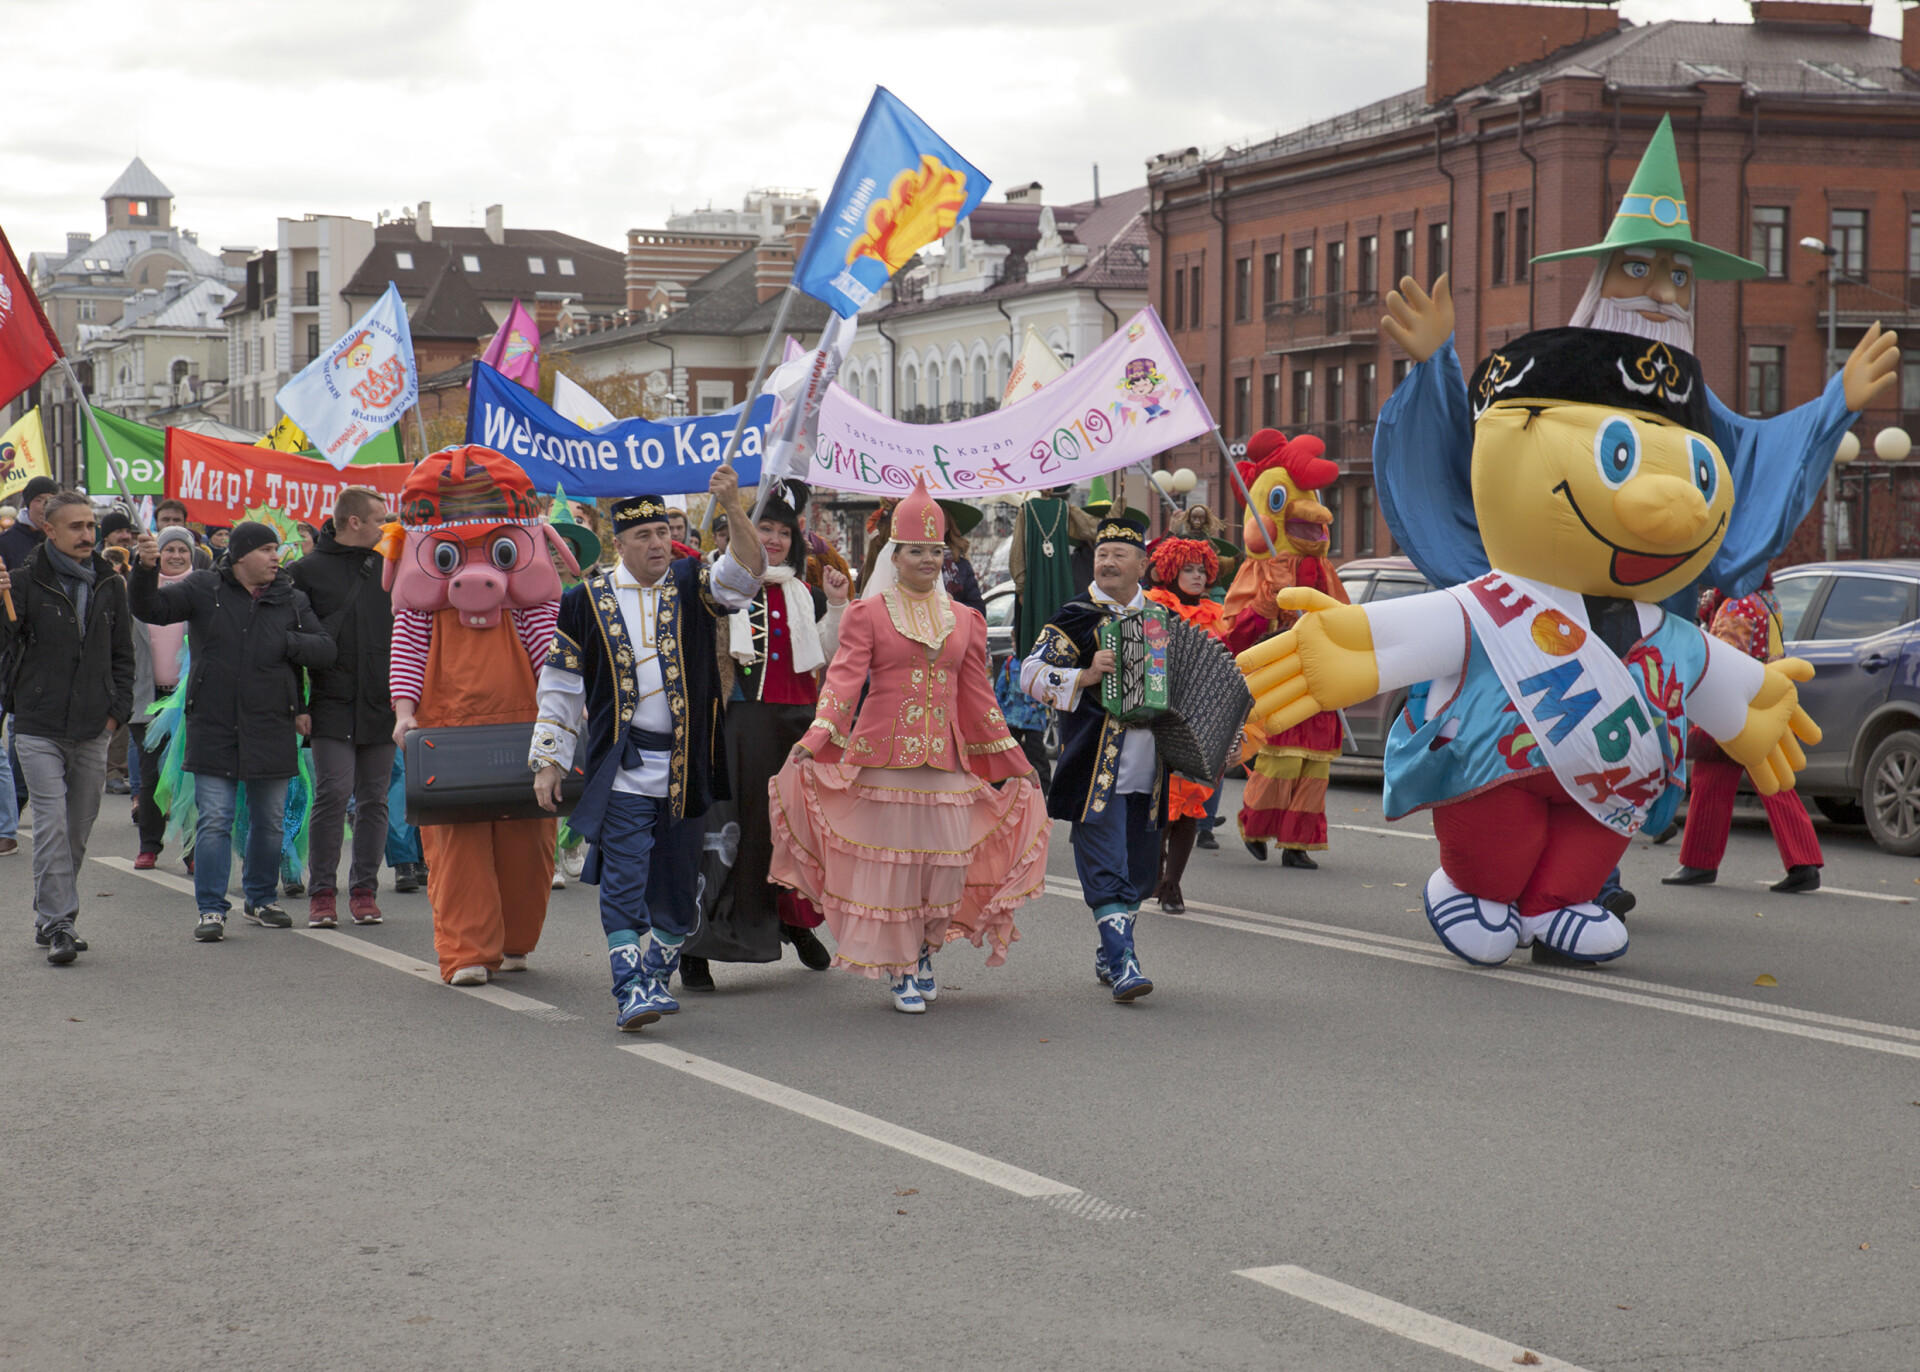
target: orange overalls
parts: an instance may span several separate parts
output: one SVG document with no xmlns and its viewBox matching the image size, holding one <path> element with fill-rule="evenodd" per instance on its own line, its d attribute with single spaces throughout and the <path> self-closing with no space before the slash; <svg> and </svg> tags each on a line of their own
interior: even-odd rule
<svg viewBox="0 0 1920 1372">
<path fill-rule="evenodd" d="M 504 956 L 523 956 L 534 950 L 543 926 L 552 882 L 557 818 L 541 818 L 501 822 L 422 826 L 419 831 L 428 868 L 428 893 L 433 916 L 435 945 L 443 981 L 463 967 L 482 966 L 497 972 Z M 461 624 L 457 609 L 436 611 L 417 720 L 423 728 L 533 721 L 537 715 L 536 677 L 507 610 L 493 628 L 475 629 Z"/>
</svg>

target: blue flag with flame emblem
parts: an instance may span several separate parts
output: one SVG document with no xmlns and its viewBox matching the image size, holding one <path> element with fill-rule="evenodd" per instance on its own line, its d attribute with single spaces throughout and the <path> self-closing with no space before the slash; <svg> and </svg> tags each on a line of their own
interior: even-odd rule
<svg viewBox="0 0 1920 1372">
<path fill-rule="evenodd" d="M 877 87 L 831 192 L 792 276 L 794 285 L 844 317 L 854 316 L 914 254 L 941 238 L 978 205 L 989 187 L 990 181 L 887 89 Z"/>
</svg>

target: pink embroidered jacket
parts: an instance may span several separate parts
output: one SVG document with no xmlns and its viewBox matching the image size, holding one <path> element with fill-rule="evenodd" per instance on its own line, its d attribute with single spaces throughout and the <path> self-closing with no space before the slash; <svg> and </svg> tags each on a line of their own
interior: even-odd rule
<svg viewBox="0 0 1920 1372">
<path fill-rule="evenodd" d="M 820 761 L 899 769 L 927 766 L 948 772 L 967 768 L 987 781 L 1026 774 L 1031 765 L 1008 730 L 987 675 L 986 623 L 978 611 L 954 603 L 941 591 L 917 602 L 894 590 L 850 604 L 840 625 L 837 651 L 820 692 L 814 725 L 801 741 Z M 863 706 L 859 703 L 863 684 L 869 689 Z"/>
</svg>

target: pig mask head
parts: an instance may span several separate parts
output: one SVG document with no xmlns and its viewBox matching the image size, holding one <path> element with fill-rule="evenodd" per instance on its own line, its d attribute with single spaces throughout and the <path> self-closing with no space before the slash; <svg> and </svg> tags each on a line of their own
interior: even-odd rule
<svg viewBox="0 0 1920 1372">
<path fill-rule="evenodd" d="M 488 448 L 469 446 L 435 453 L 417 465 L 402 494 L 402 524 L 389 525 L 380 547 L 386 561 L 383 580 L 396 608 L 431 613 L 452 607 L 464 627 L 484 629 L 499 625 L 503 610 L 529 607 L 559 598 L 562 588 L 549 551 L 555 551 L 571 571 L 579 570 L 569 547 L 549 525 L 540 520 L 528 477 L 515 463 Z"/>
</svg>

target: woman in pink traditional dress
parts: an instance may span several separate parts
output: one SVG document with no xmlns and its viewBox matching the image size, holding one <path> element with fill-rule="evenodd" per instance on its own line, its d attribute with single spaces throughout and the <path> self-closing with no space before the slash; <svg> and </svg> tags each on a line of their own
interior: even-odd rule
<svg viewBox="0 0 1920 1372">
<path fill-rule="evenodd" d="M 945 941 L 961 938 L 989 947 L 987 966 L 1000 966 L 1017 934 L 1012 911 L 1042 888 L 1050 826 L 1032 767 L 1002 719 L 987 672 L 986 625 L 980 613 L 952 601 L 941 586 L 946 517 L 921 484 L 893 511 L 891 557 L 880 566 L 894 582 L 850 606 L 840 626 L 838 651 L 828 669 L 815 721 L 768 788 L 775 841 L 770 877 L 801 892 L 822 911 L 838 946 L 834 964 L 889 983 L 895 1009 L 920 1014 L 938 996 L 931 956 Z M 1018 783 L 998 789 L 988 783 L 1011 778 Z"/>
</svg>

